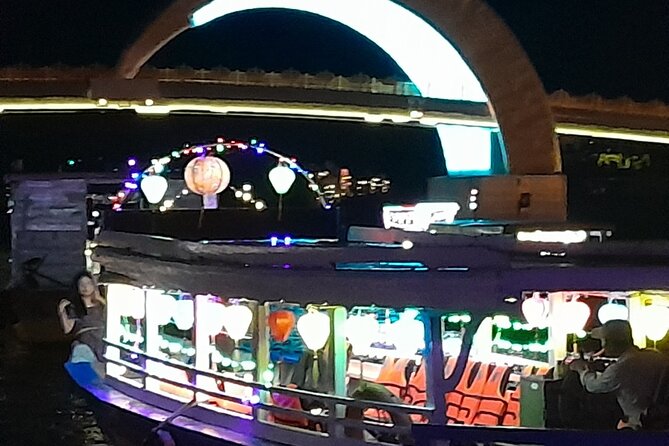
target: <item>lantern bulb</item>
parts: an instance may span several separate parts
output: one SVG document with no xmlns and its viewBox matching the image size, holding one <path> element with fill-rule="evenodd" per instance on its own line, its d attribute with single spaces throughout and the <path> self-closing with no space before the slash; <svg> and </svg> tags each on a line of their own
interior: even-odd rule
<svg viewBox="0 0 669 446">
<path fill-rule="evenodd" d="M 145 177 L 141 180 L 140 187 L 148 202 L 152 204 L 158 204 L 163 198 L 168 188 L 168 182 L 165 177 L 158 175 L 151 175 Z"/>
<path fill-rule="evenodd" d="M 293 170 L 288 167 L 284 165 L 280 164 L 272 169 L 268 174 L 270 182 L 277 194 L 282 195 L 288 192 L 295 180 L 296 176 Z"/>
</svg>

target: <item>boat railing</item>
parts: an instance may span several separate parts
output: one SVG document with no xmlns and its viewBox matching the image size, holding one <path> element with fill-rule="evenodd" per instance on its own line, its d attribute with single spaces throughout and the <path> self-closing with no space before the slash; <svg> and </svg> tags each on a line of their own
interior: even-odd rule
<svg viewBox="0 0 669 446">
<path fill-rule="evenodd" d="M 422 424 L 417 424 L 412 426 L 412 434 L 417 444 L 424 446 L 440 446 L 444 444 L 475 444 L 483 446 L 504 444 L 505 445 L 524 445 L 562 446 L 567 444 L 622 445 L 666 446 L 669 442 L 669 432 L 598 430 L 576 430 L 514 427 L 493 427 L 452 425 L 442 426 Z"/>
<path fill-rule="evenodd" d="M 421 417 L 425 421 L 429 420 L 435 408 L 356 399 L 347 396 L 331 395 L 305 390 L 271 385 L 227 376 L 211 371 L 204 370 L 173 360 L 158 357 L 128 345 L 105 340 L 107 345 L 135 356 L 136 363 L 106 354 L 107 363 L 116 364 L 134 372 L 138 376 L 131 378 L 112 374 L 111 377 L 133 387 L 151 392 L 147 387 L 147 378 L 180 388 L 202 400 L 199 405 L 207 408 L 207 398 L 213 398 L 250 408 L 248 414 L 222 408 L 211 408 L 223 413 L 287 429 L 313 434 L 346 437 L 346 432 L 369 430 L 401 436 L 411 435 L 411 426 L 364 418 L 360 419 L 346 417 L 347 409 L 352 408 L 362 411 L 374 409 L 392 414 L 412 415 Z M 248 398 L 229 394 L 224 391 L 208 389 L 198 385 L 198 376 L 246 387 L 258 395 L 257 400 L 252 401 Z M 313 411 L 282 406 L 272 403 L 271 396 L 279 395 L 313 401 L 321 410 Z M 188 382 L 181 382 L 147 370 L 142 364 L 156 363 L 191 374 Z M 275 416 L 282 416 L 306 421 L 303 426 L 289 425 L 271 419 Z M 172 398 L 183 401 L 187 398 L 182 395 L 170 395 Z M 314 430 L 313 426 L 319 426 L 322 430 Z"/>
</svg>

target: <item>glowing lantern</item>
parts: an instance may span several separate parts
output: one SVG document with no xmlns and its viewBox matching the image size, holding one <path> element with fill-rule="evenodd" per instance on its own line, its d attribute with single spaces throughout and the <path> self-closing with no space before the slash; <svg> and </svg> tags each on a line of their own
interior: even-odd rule
<svg viewBox="0 0 669 446">
<path fill-rule="evenodd" d="M 285 342 L 289 337 L 295 324 L 295 316 L 293 312 L 286 310 L 279 310 L 270 314 L 268 321 L 271 336 L 278 342 Z"/>
<path fill-rule="evenodd" d="M 203 332 L 208 335 L 215 335 L 221 332 L 224 326 L 224 322 L 226 318 L 226 308 L 224 305 L 214 302 L 205 301 L 201 304 L 205 306 L 205 310 L 198 313 L 198 327 L 202 327 Z"/>
<path fill-rule="evenodd" d="M 118 294 L 115 298 L 118 302 L 121 316 L 126 316 L 138 320 L 143 319 L 145 315 L 145 297 L 144 290 L 131 286 L 124 286 L 125 290 Z"/>
<path fill-rule="evenodd" d="M 534 293 L 530 298 L 524 300 L 521 306 L 523 314 L 530 326 L 542 328 L 546 327 L 549 311 L 549 304 L 546 299 L 539 297 L 538 293 Z"/>
<path fill-rule="evenodd" d="M 351 315 L 345 322 L 345 326 L 344 327 L 346 336 L 352 346 L 353 353 L 357 355 L 364 355 L 368 353 L 371 345 L 378 334 L 379 326 L 377 321 L 374 315 Z"/>
<path fill-rule="evenodd" d="M 570 302 L 563 305 L 556 321 L 557 325 L 555 328 L 565 333 L 577 333 L 582 331 L 590 318 L 591 312 L 589 306 L 585 303 L 576 299 L 572 299 Z"/>
<path fill-rule="evenodd" d="M 297 324 L 298 333 L 299 333 L 307 347 L 315 352 L 325 346 L 330 334 L 330 318 L 325 314 L 313 309 L 311 309 L 308 313 L 303 315 L 298 319 Z"/>
<path fill-rule="evenodd" d="M 249 307 L 242 305 L 232 305 L 225 308 L 223 315 L 223 324 L 229 337 L 237 342 L 245 336 L 247 332 L 253 317 L 253 312 Z"/>
<path fill-rule="evenodd" d="M 282 195 L 288 192 L 295 180 L 296 176 L 293 170 L 283 164 L 279 164 L 271 170 L 268 175 L 271 184 L 277 194 Z"/>
<path fill-rule="evenodd" d="M 188 330 L 192 328 L 194 321 L 194 308 L 193 301 L 188 299 L 176 301 L 175 308 L 175 312 L 172 318 L 175 324 L 179 330 Z"/>
<path fill-rule="evenodd" d="M 609 301 L 609 302 L 601 306 L 598 311 L 598 318 L 603 325 L 610 320 L 628 320 L 629 312 L 627 306 L 617 303 Z"/>
<path fill-rule="evenodd" d="M 159 294 L 150 297 L 147 302 L 148 307 L 148 311 L 151 317 L 155 318 L 156 324 L 160 326 L 167 325 L 171 320 L 176 311 L 176 301 L 172 296 L 165 294 Z"/>
<path fill-rule="evenodd" d="M 666 335 L 669 328 L 669 308 L 661 305 L 652 304 L 642 308 L 642 320 L 646 335 L 651 340 L 656 342 L 663 339 Z"/>
<path fill-rule="evenodd" d="M 158 204 L 163 199 L 168 187 L 168 182 L 165 177 L 158 175 L 149 175 L 151 176 L 146 176 L 141 180 L 140 187 L 148 202 L 152 204 Z"/>
<path fill-rule="evenodd" d="M 229 184 L 231 176 L 230 170 L 227 164 L 219 158 L 213 156 L 197 157 L 190 161 L 186 167 L 184 177 L 187 187 L 193 192 L 203 196 L 204 208 L 217 208 L 216 195 L 226 189 Z"/>
<path fill-rule="evenodd" d="M 415 318 L 420 314 L 417 309 L 406 309 L 400 316 L 399 320 L 392 324 L 390 334 L 391 340 L 396 349 L 397 356 L 407 358 L 414 356 L 417 351 L 425 347 L 425 330 L 423 322 Z"/>
</svg>

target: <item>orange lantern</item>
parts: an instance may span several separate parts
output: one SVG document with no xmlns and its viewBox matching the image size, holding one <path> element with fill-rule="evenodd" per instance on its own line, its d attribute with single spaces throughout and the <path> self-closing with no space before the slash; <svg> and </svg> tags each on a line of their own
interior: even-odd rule
<svg viewBox="0 0 669 446">
<path fill-rule="evenodd" d="M 271 336 L 278 342 L 284 342 L 289 338 L 296 321 L 294 313 L 287 310 L 279 310 L 270 314 L 268 321 Z"/>
<path fill-rule="evenodd" d="M 217 157 L 213 156 L 207 156 L 203 157 L 198 157 L 190 161 L 186 167 L 184 177 L 188 189 L 197 194 L 205 196 L 215 195 L 226 189 L 230 182 L 231 174 L 229 167 L 224 161 Z"/>
</svg>

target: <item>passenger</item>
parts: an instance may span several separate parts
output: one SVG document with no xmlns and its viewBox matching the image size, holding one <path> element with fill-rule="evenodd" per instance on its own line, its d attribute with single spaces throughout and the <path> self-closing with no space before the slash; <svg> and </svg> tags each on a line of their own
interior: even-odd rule
<svg viewBox="0 0 669 446">
<path fill-rule="evenodd" d="M 87 272 L 77 274 L 73 282 L 74 294 L 79 296 L 71 301 L 63 298 L 58 304 L 58 315 L 64 334 L 73 334 L 75 339 L 72 344 L 71 355 L 69 361 L 74 363 L 79 362 L 90 362 L 99 374 L 104 375 L 104 349 L 103 336 L 105 308 L 106 303 L 99 290 L 93 275 Z"/>
<path fill-rule="evenodd" d="M 603 393 L 614 392 L 623 413 L 623 417 L 618 423 L 617 429 L 631 429 L 636 430 L 642 428 L 642 418 L 651 406 L 668 363 L 664 355 L 654 350 L 641 350 L 633 344 L 631 326 L 627 321 L 613 320 L 592 331 L 592 337 L 601 340 L 605 355 L 609 357 L 618 358 L 617 362 L 612 363 L 601 374 L 591 370 L 586 361 L 576 360 L 570 364 L 570 369 L 579 373 L 581 382 L 587 391 L 594 393 Z"/>
</svg>

